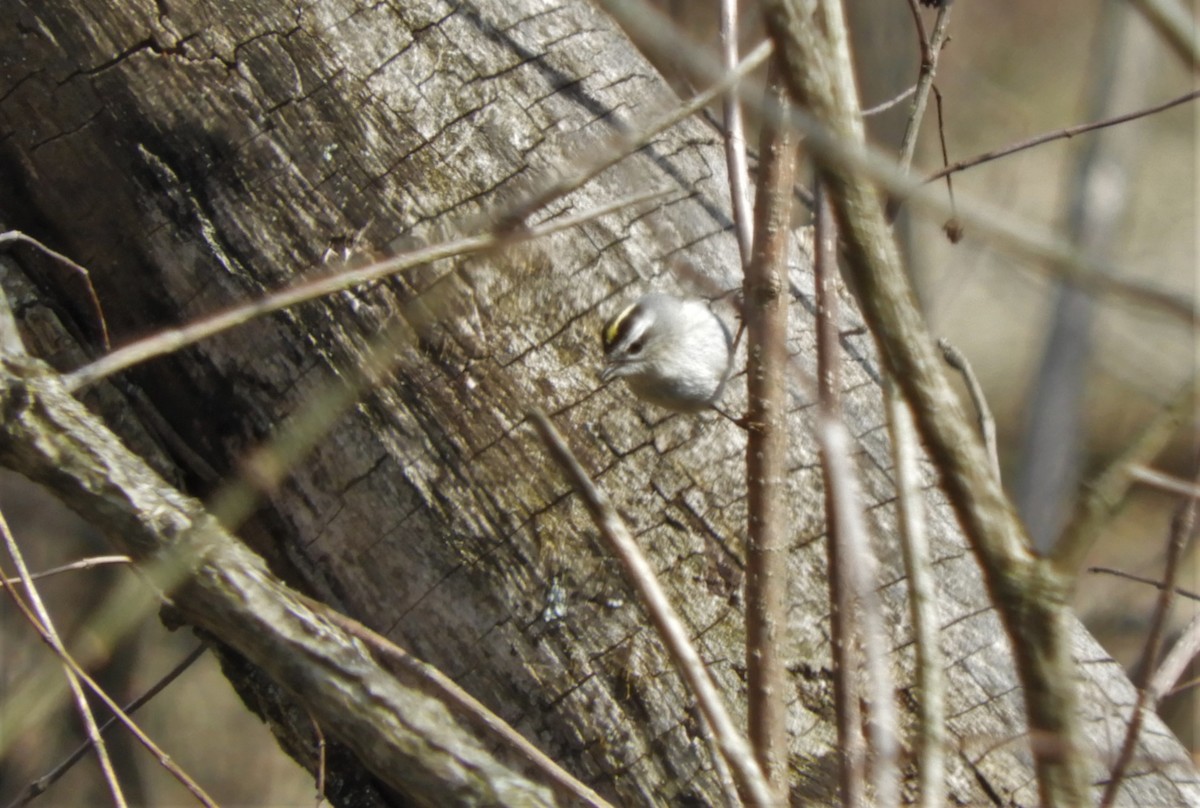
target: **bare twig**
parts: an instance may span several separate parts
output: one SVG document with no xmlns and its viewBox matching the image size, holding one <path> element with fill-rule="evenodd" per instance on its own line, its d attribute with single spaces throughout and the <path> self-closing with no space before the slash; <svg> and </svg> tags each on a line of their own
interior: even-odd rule
<svg viewBox="0 0 1200 808">
<path fill-rule="evenodd" d="M 959 172 L 1008 155 L 1060 139 L 1069 138 L 1088 132 L 1113 126 L 1158 113 L 1193 100 L 1200 96 L 1200 90 L 1187 93 L 1165 102 L 1133 112 L 1085 124 L 1062 128 L 959 161 L 925 177 L 925 182 L 931 182 L 953 173 Z"/>
<path fill-rule="evenodd" d="M 1165 587 L 1162 581 L 1136 575 L 1125 571 L 1103 566 L 1093 566 L 1088 568 L 1087 572 L 1095 574 L 1106 574 L 1153 586 L 1161 590 Z M 1188 599 L 1200 601 L 1200 594 L 1181 587 L 1176 587 L 1175 592 L 1178 596 Z"/>
<path fill-rule="evenodd" d="M 1151 620 L 1137 675 L 1139 682 L 1137 697 L 1131 713 L 1124 741 L 1100 801 L 1101 808 L 1108 808 L 1113 805 L 1125 773 L 1135 754 L 1138 738 L 1147 712 L 1153 710 L 1160 695 L 1152 689 L 1155 666 L 1161 650 L 1168 617 L 1174 601 L 1180 562 L 1185 548 L 1195 529 L 1198 500 L 1193 494 L 1180 504 L 1173 517 L 1167 546 L 1162 585 Z M 1200 469 L 1200 455 L 1195 465 Z"/>
<path fill-rule="evenodd" d="M 325 801 L 326 765 L 327 746 L 325 737 L 319 723 L 310 714 L 309 716 L 314 732 L 317 752 L 316 795 L 315 808 L 319 808 Z"/>
<path fill-rule="evenodd" d="M 659 190 L 627 197 L 582 213 L 557 219 L 538 226 L 505 233 L 488 232 L 406 252 L 368 266 L 298 283 L 244 304 L 213 314 L 182 327 L 168 329 L 119 349 L 64 376 L 64 382 L 69 390 L 76 391 L 108 376 L 150 359 L 174 352 L 222 332 L 283 309 L 387 277 L 417 266 L 452 257 L 467 255 L 531 240 L 564 231 L 627 207 L 663 198 L 669 191 Z"/>
<path fill-rule="evenodd" d="M 1130 476 L 1137 481 L 1166 492 L 1186 497 L 1195 498 L 1200 497 L 1200 487 L 1194 482 L 1189 482 L 1141 465 L 1130 468 Z"/>
<path fill-rule="evenodd" d="M 1193 659 L 1200 655 L 1200 614 L 1194 616 L 1178 637 L 1152 677 L 1147 688 L 1149 692 L 1148 699 L 1152 709 L 1156 708 L 1161 699 L 1172 693 L 1176 684 Z"/>
<path fill-rule="evenodd" d="M 934 80 L 941 51 L 947 40 L 949 18 L 952 4 L 945 4 L 939 8 L 931 38 L 926 39 L 920 14 L 913 0 L 909 0 L 917 24 L 921 46 L 922 56 L 915 94 L 899 151 L 899 166 L 902 171 L 909 171 L 914 156 L 920 127 L 927 103 L 930 90 Z"/>
<path fill-rule="evenodd" d="M 748 527 L 746 553 L 746 650 L 750 737 L 760 763 L 779 801 L 786 800 L 788 762 L 786 681 L 782 652 L 786 635 L 787 537 L 792 520 L 785 495 L 788 444 L 786 427 L 788 358 L 787 349 L 788 251 L 791 235 L 791 190 L 794 184 L 797 138 L 784 119 L 788 93 L 781 80 L 778 60 L 772 60 L 767 89 L 769 101 L 761 132 L 753 256 L 746 270 L 743 287 L 743 313 L 747 337 L 747 435 L 746 458 Z"/>
<path fill-rule="evenodd" d="M 37 580 L 54 576 L 65 572 L 91 569 L 99 566 L 117 564 L 130 564 L 133 560 L 127 555 L 108 555 L 91 557 L 55 567 L 30 575 L 30 580 Z M 2 579 L 5 584 L 14 585 L 20 582 L 20 578 Z"/>
<path fill-rule="evenodd" d="M 942 656 L 939 641 L 939 624 L 936 589 L 925 526 L 925 517 L 918 472 L 918 445 L 911 412 L 890 377 L 886 383 L 886 397 L 888 406 L 902 555 L 908 586 L 909 611 L 914 633 L 917 706 L 917 722 L 915 737 L 918 794 L 914 804 L 922 808 L 940 808 L 945 800 L 945 687 Z"/>
<path fill-rule="evenodd" d="M 864 118 L 875 116 L 882 113 L 901 103 L 916 92 L 917 86 L 913 85 L 894 97 L 861 111 Z"/>
<path fill-rule="evenodd" d="M 100 302 L 91 280 L 90 273 L 86 268 L 64 255 L 50 248 L 39 241 L 19 231 L 8 231 L 0 234 L 0 244 L 15 242 L 22 242 L 30 245 L 61 263 L 78 274 L 83 280 L 88 292 L 89 301 L 93 307 L 101 337 L 102 348 L 106 351 L 111 349 L 107 322 Z"/>
<path fill-rule="evenodd" d="M 749 265 L 753 241 L 752 218 L 744 125 L 740 99 L 736 93 L 725 93 L 723 100 L 724 126 L 724 140 L 734 224 L 743 267 Z M 723 64 L 726 70 L 732 73 L 738 63 L 739 54 L 738 19 L 738 0 L 721 0 L 720 28 Z"/>
<path fill-rule="evenodd" d="M 998 451 L 995 422 L 982 387 L 967 358 L 945 338 L 938 338 L 938 345 L 947 364 L 960 373 L 966 385 L 975 410 L 980 434 L 991 463 L 991 467 L 998 480 L 1002 479 Z"/>
<path fill-rule="evenodd" d="M 89 740 L 77 747 L 69 756 L 47 773 L 28 785 L 19 797 L 12 801 L 6 808 L 22 808 L 44 792 L 76 764 L 93 746 Z M 144 693 L 122 708 L 127 715 L 132 715 L 176 679 L 207 651 L 207 645 L 200 644 Z M 118 719 L 111 715 L 99 728 L 101 735 L 115 724 Z"/>
<path fill-rule="evenodd" d="M 743 800 L 754 807 L 775 805 L 770 788 L 749 744 L 738 732 L 701 658 L 691 642 L 688 632 L 659 584 L 652 568 L 606 495 L 591 479 L 546 415 L 534 411 L 529 416 L 548 452 L 582 498 L 595 525 L 634 588 L 678 670 L 695 697 L 701 712 L 711 727 L 719 748 L 732 772 Z"/>
<path fill-rule="evenodd" d="M 7 551 L 15 566 L 29 603 L 25 602 L 14 586 L 5 584 L 5 588 L 15 604 L 62 662 L 65 674 L 90 743 L 94 747 L 99 764 L 114 804 L 122 808 L 127 804 L 98 726 L 74 666 L 68 663 L 69 655 L 32 580 L 19 547 L 2 513 L 0 513 L 0 533 Z"/>
</svg>

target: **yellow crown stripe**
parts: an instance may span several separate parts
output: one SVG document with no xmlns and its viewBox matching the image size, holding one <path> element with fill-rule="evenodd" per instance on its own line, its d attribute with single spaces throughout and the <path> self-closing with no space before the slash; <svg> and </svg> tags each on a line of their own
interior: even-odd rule
<svg viewBox="0 0 1200 808">
<path fill-rule="evenodd" d="M 604 341 L 605 345 L 610 345 L 616 340 L 622 324 L 626 317 L 630 314 L 637 304 L 635 303 L 629 306 L 610 321 L 604 332 Z"/>
</svg>

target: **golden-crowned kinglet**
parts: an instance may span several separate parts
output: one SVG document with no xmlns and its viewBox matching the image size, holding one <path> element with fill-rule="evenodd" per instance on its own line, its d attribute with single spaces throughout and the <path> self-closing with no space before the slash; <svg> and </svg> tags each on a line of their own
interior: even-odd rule
<svg viewBox="0 0 1200 808">
<path fill-rule="evenodd" d="M 661 293 L 649 293 L 612 318 L 603 329 L 602 341 L 606 364 L 600 375 L 603 383 L 622 376 L 636 396 L 655 405 L 681 412 L 697 412 L 714 406 L 728 377 L 732 359 L 732 341 L 727 327 L 703 300 L 684 299 Z"/>
</svg>

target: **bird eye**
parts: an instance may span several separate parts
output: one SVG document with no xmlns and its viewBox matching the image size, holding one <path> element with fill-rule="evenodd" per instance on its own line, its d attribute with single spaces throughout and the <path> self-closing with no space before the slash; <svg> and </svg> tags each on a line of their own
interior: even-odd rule
<svg viewBox="0 0 1200 808">
<path fill-rule="evenodd" d="M 640 353 L 644 346 L 644 340 L 639 339 L 631 343 L 626 352 L 630 355 L 636 355 Z"/>
</svg>

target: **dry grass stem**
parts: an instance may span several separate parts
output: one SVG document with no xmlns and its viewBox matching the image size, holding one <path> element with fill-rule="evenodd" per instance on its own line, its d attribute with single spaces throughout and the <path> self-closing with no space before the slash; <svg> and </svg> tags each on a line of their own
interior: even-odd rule
<svg viewBox="0 0 1200 808">
<path fill-rule="evenodd" d="M 353 619 L 319 602 L 300 596 L 309 606 L 346 632 L 366 644 L 373 656 L 389 669 L 399 671 L 420 681 L 436 694 L 442 703 L 453 706 L 456 714 L 487 735 L 500 741 L 515 751 L 559 790 L 569 796 L 573 803 L 591 808 L 613 808 L 595 792 L 566 771 L 507 723 L 438 669 L 416 658 L 390 640 Z M 318 723 L 312 719 L 322 754 L 322 765 L 325 741 Z M 318 779 L 323 783 L 323 770 Z"/>
<path fill-rule="evenodd" d="M 1130 475 L 1132 479 L 1162 491 L 1184 497 L 1195 498 L 1200 497 L 1200 486 L 1193 482 L 1189 482 L 1138 464 L 1130 469 Z"/>
</svg>

